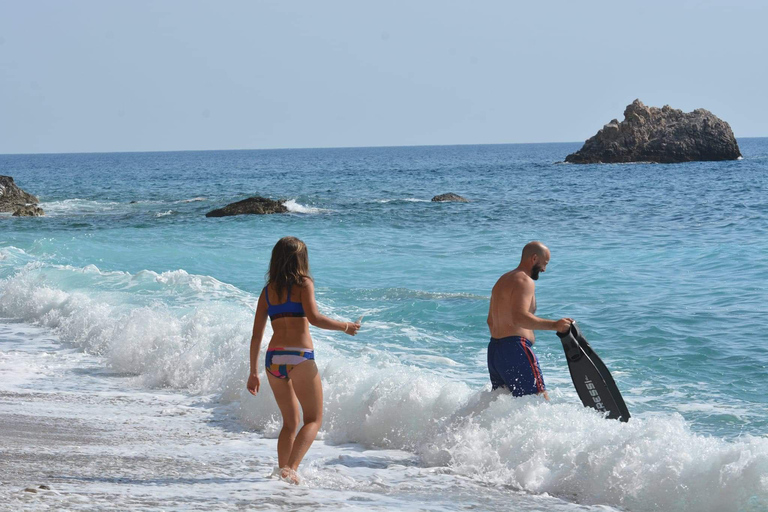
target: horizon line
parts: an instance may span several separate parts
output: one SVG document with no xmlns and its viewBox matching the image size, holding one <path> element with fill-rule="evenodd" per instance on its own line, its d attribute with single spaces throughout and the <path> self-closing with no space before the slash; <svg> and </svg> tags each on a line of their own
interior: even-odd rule
<svg viewBox="0 0 768 512">
<path fill-rule="evenodd" d="M 392 145 L 334 146 L 296 147 L 250 148 L 210 149 L 181 149 L 159 150 L 134 150 L 112 151 L 74 151 L 68 152 L 0 153 L 0 156 L 22 156 L 45 155 L 67 155 L 90 154 L 107 154 L 164 153 L 199 152 L 232 151 L 270 151 L 293 150 L 356 149 L 414 148 L 439 147 L 482 146 L 521 145 L 566 144 L 573 144 L 584 143 L 577 141 L 551 141 L 549 142 L 522 142 L 500 143 L 468 143 L 446 144 L 424 144 L 402 145 Z M 736 137 L 737 141 L 741 139 L 753 139 L 768 138 L 764 136 L 751 136 L 749 137 Z"/>
</svg>

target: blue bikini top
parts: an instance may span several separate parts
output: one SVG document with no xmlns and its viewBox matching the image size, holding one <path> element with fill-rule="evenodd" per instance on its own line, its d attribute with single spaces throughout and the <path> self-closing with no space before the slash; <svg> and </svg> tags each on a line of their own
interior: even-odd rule
<svg viewBox="0 0 768 512">
<path fill-rule="evenodd" d="M 268 315 L 271 321 L 285 317 L 304 317 L 306 316 L 301 302 L 295 302 L 291 301 L 291 285 L 289 284 L 287 292 L 287 300 L 283 303 L 274 305 L 270 303 L 268 296 L 268 290 L 266 285 L 264 289 L 265 298 L 268 305 Z"/>
</svg>

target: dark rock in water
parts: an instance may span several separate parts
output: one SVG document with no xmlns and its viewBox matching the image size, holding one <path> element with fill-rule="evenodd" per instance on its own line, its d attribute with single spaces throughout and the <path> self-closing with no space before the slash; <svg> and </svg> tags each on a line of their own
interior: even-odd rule
<svg viewBox="0 0 768 512">
<path fill-rule="evenodd" d="M 206 217 L 219 217 L 246 214 L 262 214 L 285 213 L 289 211 L 282 202 L 260 197 L 252 197 L 228 205 L 222 208 L 211 211 L 206 213 Z"/>
<path fill-rule="evenodd" d="M 468 200 L 456 194 L 450 193 L 443 194 L 432 197 L 431 201 L 436 202 L 469 202 Z"/>
<path fill-rule="evenodd" d="M 624 121 L 613 120 L 602 128 L 596 135 L 586 141 L 582 149 L 564 158 L 567 163 L 594 163 L 653 162 L 660 163 L 671 163 L 693 161 L 717 161 L 738 159 L 741 155 L 737 142 L 729 125 L 705 109 L 697 109 L 689 113 L 666 106 L 662 108 L 647 107 L 637 99 L 625 108 Z"/>
<path fill-rule="evenodd" d="M 37 197 L 22 190 L 15 184 L 12 177 L 0 175 L 0 212 L 13 212 L 18 208 L 30 204 L 37 204 L 39 201 Z"/>
<path fill-rule="evenodd" d="M 11 216 L 18 217 L 37 217 L 45 215 L 43 209 L 35 205 L 26 205 L 17 208 Z"/>
</svg>

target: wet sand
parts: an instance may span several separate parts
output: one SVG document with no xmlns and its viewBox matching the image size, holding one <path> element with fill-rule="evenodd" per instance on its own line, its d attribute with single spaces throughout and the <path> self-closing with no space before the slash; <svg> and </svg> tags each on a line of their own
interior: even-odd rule
<svg viewBox="0 0 768 512">
<path fill-rule="evenodd" d="M 272 493 L 278 496 L 289 491 L 287 484 L 266 478 L 272 472 L 274 442 L 251 431 L 243 431 L 229 415 L 226 406 L 209 407 L 205 398 L 164 391 L 143 391 L 136 387 L 135 377 L 111 374 L 96 358 L 62 346 L 41 330 L 17 324 L 0 324 L 0 509 L 4 510 L 203 509 L 239 509 L 252 507 L 254 495 Z"/>
<path fill-rule="evenodd" d="M 259 461 L 247 455 L 245 443 L 268 450 L 268 441 L 248 432 L 230 433 L 215 427 L 217 440 L 210 439 L 212 417 L 205 418 L 206 410 L 196 410 L 175 402 L 172 396 L 114 396 L 48 393 L 17 393 L 5 391 L 0 394 L 0 483 L 0 506 L 9 510 L 57 508 L 97 509 L 106 507 L 149 508 L 195 508 L 211 501 L 212 496 L 205 497 L 206 484 L 217 484 L 219 492 L 226 488 L 228 494 L 212 500 L 227 508 L 249 507 L 253 493 L 249 491 L 253 483 L 284 485 L 264 478 L 271 472 L 270 460 Z M 217 464 L 209 464 L 211 455 L 216 456 Z"/>
</svg>

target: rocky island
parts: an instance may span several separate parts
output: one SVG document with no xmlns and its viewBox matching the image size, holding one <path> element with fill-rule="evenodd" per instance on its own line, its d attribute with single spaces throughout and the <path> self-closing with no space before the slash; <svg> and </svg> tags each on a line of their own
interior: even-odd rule
<svg viewBox="0 0 768 512">
<path fill-rule="evenodd" d="M 13 212 L 13 216 L 40 216 L 44 215 L 42 208 L 36 206 L 39 202 L 37 197 L 24 191 L 15 184 L 13 178 L 9 176 L 0 175 L 0 212 Z"/>
<path fill-rule="evenodd" d="M 738 159 L 741 155 L 738 145 L 729 124 L 703 108 L 686 113 L 667 105 L 662 108 L 646 106 L 637 99 L 625 108 L 623 121 L 613 120 L 607 124 L 594 136 L 587 140 L 581 149 L 565 158 L 565 162 L 582 164 L 595 163 L 616 163 L 639 162 L 674 163 L 693 161 L 717 161 Z"/>
</svg>

